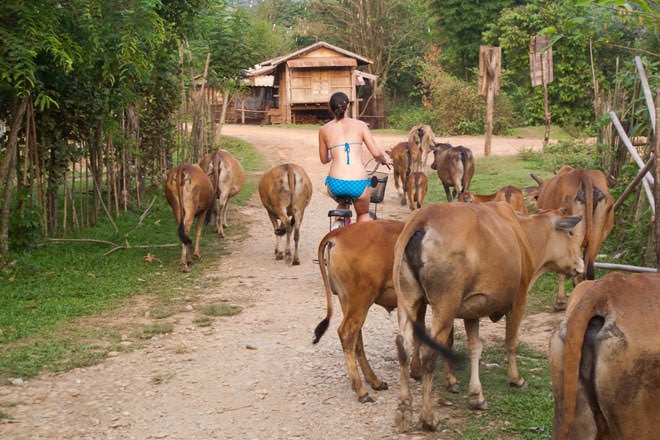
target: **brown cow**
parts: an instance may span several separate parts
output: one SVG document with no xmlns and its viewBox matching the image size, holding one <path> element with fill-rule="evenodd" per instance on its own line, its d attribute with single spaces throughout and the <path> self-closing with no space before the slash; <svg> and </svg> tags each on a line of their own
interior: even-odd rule
<svg viewBox="0 0 660 440">
<path fill-rule="evenodd" d="M 312 194 L 312 186 L 310 178 L 302 167 L 293 163 L 286 163 L 274 167 L 266 171 L 259 182 L 258 189 L 262 203 L 267 211 L 275 232 L 276 237 L 275 256 L 278 261 L 286 257 L 287 262 L 291 261 L 291 265 L 300 265 L 298 251 L 300 228 L 305 210 L 310 201 Z M 280 245 L 281 237 L 286 234 L 285 252 L 280 251 Z M 291 235 L 293 231 L 295 246 L 293 258 L 291 252 Z"/>
<path fill-rule="evenodd" d="M 179 265 L 181 272 L 188 272 L 193 257 L 201 259 L 199 249 L 201 232 L 204 224 L 201 217 L 206 216 L 206 223 L 210 217 L 214 204 L 214 196 L 212 184 L 209 178 L 198 165 L 183 164 L 170 170 L 167 175 L 165 188 L 166 198 L 173 211 L 178 227 L 178 234 L 182 244 L 182 251 Z M 196 226 L 194 252 L 191 239 L 188 235 L 195 219 L 197 220 Z"/>
<path fill-rule="evenodd" d="M 352 388 L 356 393 L 360 402 L 374 402 L 360 379 L 359 364 L 366 380 L 374 390 L 387 390 L 387 384 L 379 379 L 371 368 L 365 354 L 361 330 L 372 304 L 378 304 L 390 312 L 396 308 L 396 298 L 392 282 L 392 268 L 394 245 L 403 226 L 403 222 L 390 220 L 376 220 L 369 222 L 360 222 L 331 231 L 321 240 L 318 250 L 318 261 L 326 264 L 319 264 L 326 294 L 327 306 L 327 315 L 318 325 L 315 331 L 314 343 L 318 342 L 327 329 L 332 315 L 332 301 L 331 294 L 337 294 L 343 313 L 343 318 L 338 330 L 343 349 Z M 420 377 L 420 367 L 416 344 L 411 367 L 413 377 Z"/>
<path fill-rule="evenodd" d="M 413 332 L 414 320 L 423 304 L 429 304 L 433 312 L 430 338 L 437 344 L 450 345 L 454 319 L 463 319 L 467 335 L 470 359 L 469 406 L 474 409 L 487 409 L 479 377 L 479 362 L 482 346 L 478 333 L 480 318 L 486 316 L 495 321 L 506 315 L 505 345 L 508 355 L 508 381 L 513 386 L 522 386 L 525 382 L 517 369 L 516 354 L 518 331 L 523 315 L 529 288 L 539 276 L 550 270 L 570 274 L 581 271 L 584 267 L 578 243 L 569 235 L 581 217 L 559 215 L 557 210 L 525 216 L 516 214 L 508 203 L 500 202 L 480 203 L 450 203 L 429 205 L 410 214 L 395 246 L 393 278 L 397 299 L 400 335 L 396 339 L 401 369 L 401 386 L 400 401 L 396 419 L 399 430 L 406 431 L 410 427 L 412 408 L 411 393 L 406 375 L 408 356 L 413 339 Z M 424 348 L 421 353 L 423 401 L 420 418 L 426 429 L 436 429 L 431 404 L 432 378 L 437 356 L 435 351 Z M 457 390 L 456 378 L 450 364 L 445 362 L 447 388 Z"/>
<path fill-rule="evenodd" d="M 660 398 L 660 299 L 660 273 L 629 274 L 611 273 L 596 281 L 586 281 L 577 285 L 570 299 L 566 316 L 551 338 L 549 355 L 555 405 L 552 438 L 557 440 L 616 439 L 652 440 L 658 438 L 660 431 L 660 407 L 656 406 Z"/>
<path fill-rule="evenodd" d="M 398 193 L 401 188 L 401 205 L 406 204 L 405 187 L 405 183 L 407 178 L 411 171 L 410 165 L 411 161 L 410 144 L 407 142 L 400 142 L 387 152 L 393 160 L 393 174 L 394 184 Z"/>
<path fill-rule="evenodd" d="M 569 166 L 564 166 L 559 171 L 557 175 L 545 181 L 533 173 L 532 176 L 540 186 L 537 198 L 537 205 L 539 209 L 567 208 L 567 214 L 581 215 L 585 218 L 580 227 L 576 229 L 576 236 L 582 240 L 583 257 L 586 267 L 586 279 L 594 279 L 594 265 L 595 259 L 603 242 L 612 230 L 614 219 L 613 205 L 614 201 L 608 189 L 606 176 L 600 170 L 574 169 Z M 566 306 L 566 297 L 564 277 L 560 275 L 557 295 L 554 306 L 555 310 L 564 310 Z"/>
<path fill-rule="evenodd" d="M 471 203 L 484 203 L 490 201 L 503 201 L 509 203 L 515 211 L 525 214 L 529 213 L 528 212 L 525 200 L 523 193 L 520 189 L 510 185 L 508 185 L 503 187 L 494 193 L 486 195 L 481 195 L 470 192 L 465 192 L 459 195 L 458 200 L 461 201 Z"/>
<path fill-rule="evenodd" d="M 431 147 L 434 154 L 434 159 L 431 168 L 437 171 L 437 174 L 444 188 L 448 202 L 452 202 L 452 195 L 450 191 L 450 187 L 454 187 L 454 195 L 469 191 L 469 186 L 474 174 L 474 158 L 472 152 L 469 148 L 462 146 L 453 147 L 449 144 L 443 143 L 438 143 Z"/>
<path fill-rule="evenodd" d="M 245 180 L 243 168 L 239 161 L 228 151 L 224 150 L 220 150 L 215 152 L 206 154 L 200 163 L 200 167 L 210 176 L 218 202 L 219 208 L 215 206 L 216 218 L 216 229 L 219 236 L 224 237 L 224 232 L 223 227 L 228 227 L 227 218 L 227 213 L 230 200 L 241 190 Z"/>
<path fill-rule="evenodd" d="M 430 126 L 425 124 L 417 124 L 409 130 L 408 139 L 409 146 L 412 146 L 411 151 L 411 155 L 412 159 L 411 164 L 411 170 L 425 172 L 427 165 L 427 159 L 432 147 L 435 143 L 435 136 Z"/>
<path fill-rule="evenodd" d="M 415 172 L 410 174 L 406 180 L 406 192 L 408 200 L 408 204 L 411 211 L 417 208 L 421 208 L 428 188 L 428 180 L 426 175 L 422 172 Z"/>
</svg>

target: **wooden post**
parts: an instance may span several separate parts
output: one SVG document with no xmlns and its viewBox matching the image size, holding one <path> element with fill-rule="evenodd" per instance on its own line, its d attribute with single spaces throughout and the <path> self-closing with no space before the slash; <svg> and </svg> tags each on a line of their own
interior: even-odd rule
<svg viewBox="0 0 660 440">
<path fill-rule="evenodd" d="M 544 137 L 544 142 L 547 143 L 549 139 L 551 117 L 549 108 L 548 89 L 547 85 L 553 81 L 552 48 L 546 35 L 532 37 L 530 44 L 530 50 L 529 54 L 530 60 L 530 73 L 532 86 L 536 86 L 540 85 L 543 87 L 545 128 Z"/>
<path fill-rule="evenodd" d="M 480 53 L 479 62 L 480 68 L 479 85 L 478 87 L 480 95 L 486 95 L 486 101 L 487 107 L 486 111 L 485 134 L 484 156 L 489 156 L 491 151 L 492 134 L 493 128 L 494 98 L 499 90 L 499 79 L 501 64 L 501 47 L 480 46 Z"/>
<path fill-rule="evenodd" d="M 660 159 L 658 159 L 660 152 L 660 88 L 656 89 L 655 110 L 654 140 L 655 154 L 656 159 L 655 164 L 655 179 L 654 190 L 655 214 L 653 220 L 655 231 L 656 266 L 656 270 L 660 273 L 660 224 L 657 220 L 658 213 L 660 209 Z"/>
<path fill-rule="evenodd" d="M 547 82 L 545 78 L 545 69 L 543 63 L 543 56 L 540 57 L 541 69 L 541 74 L 543 91 L 544 101 L 544 117 L 545 123 L 544 140 L 544 144 L 548 142 L 549 138 L 551 119 L 549 108 L 548 91 L 548 87 Z"/>
</svg>

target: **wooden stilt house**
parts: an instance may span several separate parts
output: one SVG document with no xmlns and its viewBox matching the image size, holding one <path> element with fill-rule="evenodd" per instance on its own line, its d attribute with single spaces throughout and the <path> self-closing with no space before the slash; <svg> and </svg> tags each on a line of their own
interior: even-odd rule
<svg viewBox="0 0 660 440">
<path fill-rule="evenodd" d="M 342 91 L 348 95 L 352 103 L 353 117 L 365 120 L 375 129 L 384 126 L 382 101 L 375 97 L 377 76 L 358 70 L 358 68 L 370 65 L 373 61 L 325 42 L 318 42 L 292 53 L 265 61 L 247 72 L 251 93 L 235 100 L 234 107 L 234 114 L 238 122 L 278 123 L 309 124 L 322 123 L 332 118 L 327 106 L 330 96 L 337 91 Z"/>
</svg>

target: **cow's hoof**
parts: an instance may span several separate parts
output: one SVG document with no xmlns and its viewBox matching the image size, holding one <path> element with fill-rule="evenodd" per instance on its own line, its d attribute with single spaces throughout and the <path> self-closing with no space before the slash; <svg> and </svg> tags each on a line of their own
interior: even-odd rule
<svg viewBox="0 0 660 440">
<path fill-rule="evenodd" d="M 388 385 L 387 383 L 383 381 L 378 385 L 374 386 L 373 384 L 371 388 L 377 391 L 387 390 L 388 389 Z"/>
<path fill-rule="evenodd" d="M 446 387 L 449 392 L 456 394 L 460 392 L 460 387 L 458 383 L 454 383 L 454 384 L 447 385 L 447 387 Z"/>
<path fill-rule="evenodd" d="M 278 260 L 283 260 L 284 258 L 284 254 L 282 253 L 276 253 L 275 255 L 275 259 Z"/>
<path fill-rule="evenodd" d="M 291 264 L 294 265 L 300 265 L 300 260 L 298 259 L 293 259 Z"/>
<path fill-rule="evenodd" d="M 190 267 L 187 265 L 180 265 L 179 269 L 180 269 L 181 272 L 186 273 L 190 272 Z"/>
<path fill-rule="evenodd" d="M 193 256 L 193 260 L 197 260 L 197 261 L 201 260 L 201 256 L 198 254 L 194 254 Z"/>
<path fill-rule="evenodd" d="M 408 405 L 400 404 L 397 409 L 395 415 L 395 423 L 399 432 L 402 433 L 410 431 L 412 423 L 412 408 Z"/>
<path fill-rule="evenodd" d="M 422 429 L 426 431 L 432 431 L 434 432 L 439 430 L 440 426 L 440 421 L 438 420 L 434 420 L 434 418 L 431 419 L 433 420 L 424 420 L 420 419 L 420 422 L 422 426 Z"/>
<path fill-rule="evenodd" d="M 566 310 L 567 304 L 565 301 L 557 301 L 553 304 L 553 308 L 555 312 L 559 312 L 564 311 Z"/>
<path fill-rule="evenodd" d="M 375 400 L 368 394 L 358 398 L 359 402 L 362 403 L 375 403 Z"/>
<path fill-rule="evenodd" d="M 485 400 L 479 401 L 478 400 L 472 401 L 472 399 L 469 403 L 469 408 L 473 410 L 486 410 L 488 409 L 488 405 L 486 401 Z"/>
<path fill-rule="evenodd" d="M 522 377 L 517 380 L 518 381 L 513 381 L 509 382 L 510 387 L 522 388 L 522 387 L 526 386 L 526 381 Z"/>
</svg>

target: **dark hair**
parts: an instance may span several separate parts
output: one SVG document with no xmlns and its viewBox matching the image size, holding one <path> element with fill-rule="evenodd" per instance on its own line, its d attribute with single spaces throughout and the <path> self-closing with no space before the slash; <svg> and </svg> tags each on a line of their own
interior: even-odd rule
<svg viewBox="0 0 660 440">
<path fill-rule="evenodd" d="M 341 92 L 335 92 L 331 97 L 329 102 L 329 106 L 331 111 L 336 119 L 342 119 L 344 116 L 347 107 L 350 101 L 348 97 L 345 93 Z"/>
</svg>

